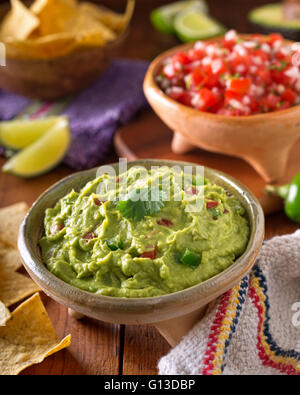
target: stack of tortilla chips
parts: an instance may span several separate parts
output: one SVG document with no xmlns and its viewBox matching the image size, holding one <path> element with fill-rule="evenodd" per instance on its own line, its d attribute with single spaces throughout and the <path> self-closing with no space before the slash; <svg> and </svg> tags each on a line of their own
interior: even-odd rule
<svg viewBox="0 0 300 395">
<path fill-rule="evenodd" d="M 16 375 L 27 367 L 42 361 L 48 356 L 70 345 L 70 335 L 60 341 L 54 329 L 38 293 L 39 288 L 29 277 L 16 271 L 22 267 L 22 262 L 17 249 L 17 240 L 19 227 L 28 209 L 26 203 L 19 203 L 0 210 L 0 375 Z M 23 302 L 11 312 L 8 308 L 23 300 Z M 29 295 L 34 295 L 24 301 Z"/>
<path fill-rule="evenodd" d="M 19 0 L 11 0 L 11 9 L 3 19 L 0 26 L 0 39 L 6 46 L 7 58 L 48 59 L 65 55 L 82 48 L 91 47 L 101 47 L 116 40 L 127 28 L 134 10 L 135 0 L 128 0 L 125 14 L 118 14 L 107 8 L 88 2 L 79 2 L 75 0 L 35 0 L 29 8 Z"/>
</svg>

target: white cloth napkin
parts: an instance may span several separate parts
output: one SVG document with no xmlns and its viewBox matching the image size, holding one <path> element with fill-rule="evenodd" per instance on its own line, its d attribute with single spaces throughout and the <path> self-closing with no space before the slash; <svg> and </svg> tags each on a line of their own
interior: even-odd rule
<svg viewBox="0 0 300 395">
<path fill-rule="evenodd" d="M 175 348 L 158 362 L 159 374 L 172 375 L 222 375 L 280 375 L 284 374 L 295 375 L 300 375 L 300 229 L 292 235 L 277 237 L 265 242 L 258 259 L 250 274 L 242 280 L 240 284 L 219 298 L 217 303 L 213 310 L 191 330 Z"/>
</svg>

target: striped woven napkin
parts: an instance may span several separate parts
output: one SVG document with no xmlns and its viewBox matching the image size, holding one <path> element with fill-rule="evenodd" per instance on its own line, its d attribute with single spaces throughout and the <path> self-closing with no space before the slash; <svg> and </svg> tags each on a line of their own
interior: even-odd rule
<svg viewBox="0 0 300 395">
<path fill-rule="evenodd" d="M 160 374 L 215 375 L 300 375 L 300 230 L 292 235 L 277 237 L 265 242 L 255 266 L 249 275 L 242 280 L 237 286 L 219 298 L 213 310 L 191 330 L 189 334 L 166 356 L 161 359 L 158 366 Z"/>
<path fill-rule="evenodd" d="M 32 101 L 24 97 L 0 90 L 0 120 L 7 120 L 17 117 L 23 117 L 36 118 L 51 115 L 63 114 L 69 116 L 72 135 L 72 144 L 65 158 L 64 163 L 77 170 L 93 167 L 111 153 L 113 136 L 117 128 L 127 123 L 135 116 L 138 111 L 146 106 L 146 100 L 143 93 L 142 86 L 148 63 L 143 61 L 119 59 L 114 61 L 95 83 L 77 95 L 57 102 L 46 102 Z"/>
</svg>

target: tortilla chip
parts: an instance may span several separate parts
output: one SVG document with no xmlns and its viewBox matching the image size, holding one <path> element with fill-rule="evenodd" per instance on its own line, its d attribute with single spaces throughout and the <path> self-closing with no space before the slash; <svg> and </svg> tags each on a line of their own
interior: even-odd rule
<svg viewBox="0 0 300 395">
<path fill-rule="evenodd" d="M 0 327 L 6 325 L 6 323 L 10 317 L 10 313 L 9 311 L 4 304 L 0 301 Z"/>
<path fill-rule="evenodd" d="M 92 15 L 106 26 L 118 34 L 125 30 L 128 24 L 132 17 L 134 11 L 135 5 L 135 0 L 128 0 L 126 10 L 124 14 L 119 14 L 103 6 L 88 2 L 83 2 L 79 4 L 79 9 L 88 13 Z"/>
<path fill-rule="evenodd" d="M 83 11 L 79 11 L 77 17 L 69 24 L 65 26 L 67 31 L 75 36 L 77 43 L 88 45 L 99 46 L 105 45 L 108 42 L 112 41 L 116 39 L 116 34 L 112 30 L 107 27 L 101 22 L 97 20 L 94 16 L 87 12 Z"/>
<path fill-rule="evenodd" d="M 29 278 L 19 273 L 11 271 L 0 270 L 0 299 L 6 307 L 8 307 L 20 301 L 36 292 L 41 289 Z"/>
<path fill-rule="evenodd" d="M 31 279 L 15 271 L 23 266 L 22 260 L 17 250 L 2 244 L 0 250 L 0 299 L 5 306 L 7 307 L 22 300 L 26 297 L 31 295 L 36 292 L 40 290 L 40 289 Z"/>
<path fill-rule="evenodd" d="M 23 263 L 20 255 L 17 250 L 13 249 L 1 249 L 1 246 L 0 248 L 0 271 L 4 269 L 8 271 L 16 271 L 22 267 Z"/>
<path fill-rule="evenodd" d="M 69 346 L 72 337 L 69 335 L 60 341 L 55 331 L 38 293 L 37 293 L 14 310 L 14 311 L 4 327 L 0 327 L 0 375 L 16 375 L 29 366 L 42 362 L 45 358 L 58 351 Z"/>
<path fill-rule="evenodd" d="M 29 208 L 26 203 L 22 202 L 0 209 L 0 240 L 5 243 L 17 249 L 18 232 L 21 224 Z"/>
<path fill-rule="evenodd" d="M 39 25 L 40 22 L 36 15 L 26 8 L 26 7 L 21 1 L 17 0 L 11 0 L 11 10 L 4 19 L 1 25 L 0 36 L 3 41 L 7 39 L 22 40 L 26 39 Z"/>
<path fill-rule="evenodd" d="M 69 53 L 74 49 L 76 42 L 75 38 L 71 35 L 66 33 L 59 33 L 57 34 L 53 34 L 42 37 L 34 38 L 23 41 L 15 42 L 6 42 L 6 53 L 9 58 L 26 59 L 48 59 L 63 55 L 67 55 Z"/>
<path fill-rule="evenodd" d="M 94 15 L 79 8 L 74 0 L 39 0 L 39 3 L 34 4 L 31 9 L 34 10 L 40 21 L 40 27 L 34 32 L 43 38 L 61 34 L 66 34 L 74 38 L 77 43 L 88 45 L 102 46 L 107 42 L 116 39 L 116 34 L 110 29 L 97 20 Z M 34 44 L 34 40 L 32 40 L 32 45 Z"/>
<path fill-rule="evenodd" d="M 78 8 L 71 1 L 67 0 L 45 0 L 43 4 L 39 6 L 38 4 L 31 6 L 36 9 L 35 14 L 39 19 L 40 23 L 39 28 L 37 29 L 39 36 L 43 36 L 50 35 L 58 33 L 64 33 L 68 31 L 65 28 L 66 24 L 69 24 L 71 20 L 77 16 L 78 12 Z"/>
<path fill-rule="evenodd" d="M 49 0 L 35 0 L 30 7 L 30 11 L 37 15 L 38 15 L 48 6 L 49 2 Z M 77 5 L 77 1 L 75 0 L 65 0 L 64 3 L 69 5 L 73 7 L 76 7 Z"/>
</svg>

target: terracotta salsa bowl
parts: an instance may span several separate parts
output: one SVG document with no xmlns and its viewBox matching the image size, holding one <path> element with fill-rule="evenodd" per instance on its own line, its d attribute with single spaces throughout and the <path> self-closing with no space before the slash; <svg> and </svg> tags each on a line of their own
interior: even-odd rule
<svg viewBox="0 0 300 395">
<path fill-rule="evenodd" d="M 144 81 L 144 92 L 148 101 L 157 114 L 174 132 L 174 136 L 171 149 L 176 153 L 185 153 L 197 146 L 213 152 L 239 157 L 245 160 L 268 182 L 279 181 L 284 174 L 291 148 L 300 137 L 300 105 L 276 112 L 247 116 L 225 116 L 199 111 L 184 105 L 168 97 L 160 88 L 156 82 L 155 78 L 164 60 L 179 51 L 185 52 L 195 44 L 191 43 L 176 47 L 163 53 L 152 62 L 149 68 Z"/>
<path fill-rule="evenodd" d="M 207 168 L 205 168 L 205 176 L 223 187 L 229 192 L 238 198 L 246 210 L 246 214 L 250 224 L 250 238 L 246 251 L 232 266 L 218 275 L 204 282 L 179 292 L 156 297 L 140 298 L 121 298 L 98 295 L 74 287 L 64 282 L 48 271 L 42 259 L 38 243 L 43 231 L 43 223 L 45 211 L 48 207 L 53 207 L 58 200 L 73 189 L 79 190 L 89 181 L 95 178 L 97 169 L 76 173 L 58 182 L 44 193 L 33 205 L 20 228 L 18 245 L 25 267 L 32 278 L 41 288 L 45 293 L 58 302 L 84 315 L 108 322 L 122 324 L 154 324 L 171 345 L 175 345 L 187 332 L 205 311 L 209 303 L 234 286 L 247 274 L 255 262 L 264 238 L 264 215 L 259 203 L 249 190 L 237 181 L 221 172 Z M 157 160 L 142 160 L 128 163 L 128 167 L 137 165 L 149 168 L 153 166 L 196 166 L 191 163 Z M 118 171 L 118 163 L 111 165 Z"/>
</svg>

